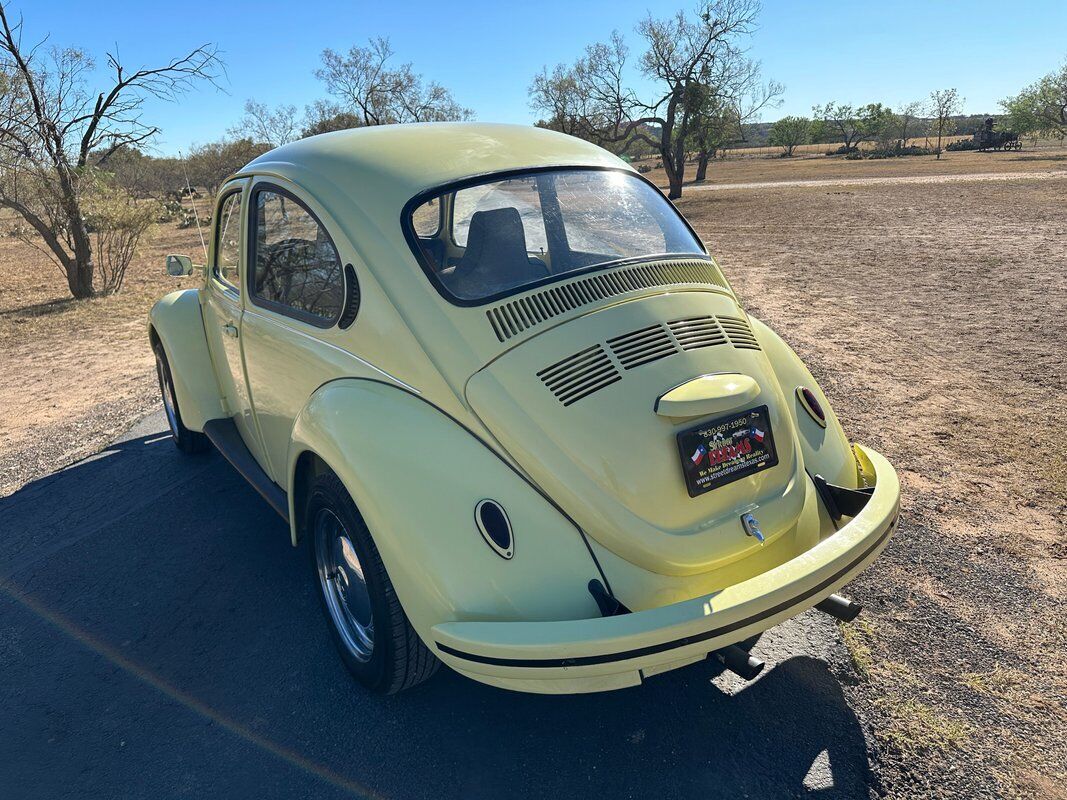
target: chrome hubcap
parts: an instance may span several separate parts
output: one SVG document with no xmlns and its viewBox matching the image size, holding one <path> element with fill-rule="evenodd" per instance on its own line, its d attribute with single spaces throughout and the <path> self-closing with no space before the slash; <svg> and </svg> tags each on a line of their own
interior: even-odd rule
<svg viewBox="0 0 1067 800">
<path fill-rule="evenodd" d="M 173 393 L 173 388 L 165 367 L 161 359 L 157 354 L 156 360 L 157 372 L 165 411 L 169 426 L 174 437 L 177 438 L 178 434 L 176 407 L 176 402 Z"/>
<path fill-rule="evenodd" d="M 357 660 L 364 662 L 369 659 L 373 650 L 374 630 L 370 599 L 362 567 L 348 533 L 336 515 L 328 509 L 319 509 L 314 520 L 316 563 L 321 587 L 328 611 L 345 647 Z"/>
</svg>

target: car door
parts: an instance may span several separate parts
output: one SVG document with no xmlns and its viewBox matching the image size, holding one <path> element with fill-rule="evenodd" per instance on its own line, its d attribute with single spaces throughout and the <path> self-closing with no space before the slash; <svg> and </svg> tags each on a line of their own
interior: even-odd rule
<svg viewBox="0 0 1067 800">
<path fill-rule="evenodd" d="M 247 180 L 231 181 L 223 187 L 216 205 L 216 223 L 203 306 L 204 321 L 209 350 L 215 369 L 224 406 L 234 421 L 246 445 L 260 464 L 264 463 L 263 452 L 254 417 L 244 369 L 241 340 L 243 311 L 242 284 L 247 258 L 246 213 Z"/>
<path fill-rule="evenodd" d="M 344 333 L 339 327 L 346 294 L 344 263 L 353 263 L 355 254 L 346 249 L 343 262 L 337 245 L 346 246 L 342 239 L 332 237 L 323 219 L 328 219 L 323 209 L 293 185 L 278 179 L 255 179 L 248 193 L 248 290 L 242 329 L 244 352 L 250 392 L 272 480 L 285 487 L 288 452 L 294 420 L 318 386 L 352 371 L 353 357 L 335 343 Z"/>
</svg>

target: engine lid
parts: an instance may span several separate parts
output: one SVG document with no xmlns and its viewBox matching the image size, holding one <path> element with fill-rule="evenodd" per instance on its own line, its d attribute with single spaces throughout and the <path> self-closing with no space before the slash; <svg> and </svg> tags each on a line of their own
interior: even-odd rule
<svg viewBox="0 0 1067 800">
<path fill-rule="evenodd" d="M 670 575 L 689 575 L 717 568 L 757 550 L 762 544 L 742 528 L 741 515 L 753 512 L 768 542 L 793 527 L 803 507 L 804 491 L 794 432 L 782 392 L 741 310 L 732 299 L 717 293 L 685 291 L 647 297 L 611 306 L 545 331 L 512 349 L 474 375 L 465 387 L 468 402 L 490 431 L 538 485 L 602 545 L 642 568 Z M 733 475 L 714 467 L 739 461 L 746 461 Z M 697 477 L 703 471 L 712 478 L 702 486 Z M 762 458 L 760 448 L 773 453 L 773 458 Z"/>
</svg>

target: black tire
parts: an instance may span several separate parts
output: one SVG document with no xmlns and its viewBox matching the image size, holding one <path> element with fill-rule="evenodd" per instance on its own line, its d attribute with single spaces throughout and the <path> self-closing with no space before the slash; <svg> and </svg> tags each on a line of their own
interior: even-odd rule
<svg viewBox="0 0 1067 800">
<path fill-rule="evenodd" d="M 210 443 L 205 434 L 188 429 L 182 420 L 168 360 L 161 343 L 157 342 L 153 346 L 156 362 L 157 374 L 165 413 L 174 443 L 183 453 L 190 454 L 204 453 L 209 447 Z"/>
<path fill-rule="evenodd" d="M 367 688 L 379 694 L 392 694 L 412 687 L 430 678 L 441 664 L 415 632 L 402 608 L 376 546 L 354 503 L 340 480 L 332 473 L 326 473 L 315 479 L 310 489 L 304 517 L 304 530 L 309 539 L 312 568 L 318 595 L 333 639 L 347 668 Z M 328 541 L 337 542 L 337 536 L 344 536 L 357 557 L 369 602 L 372 643 L 368 653 L 359 651 L 366 641 L 361 638 L 353 649 L 351 627 L 347 637 L 339 627 L 344 621 L 338 622 L 338 597 L 349 593 L 337 590 L 340 570 L 335 569 L 333 579 L 326 576 L 331 564 Z M 343 609 L 353 616 L 367 613 L 363 609 L 354 614 L 348 608 L 360 604 L 344 596 Z M 333 526 L 333 534 L 324 531 L 326 525 Z M 343 586 L 350 587 L 347 577 Z"/>
</svg>

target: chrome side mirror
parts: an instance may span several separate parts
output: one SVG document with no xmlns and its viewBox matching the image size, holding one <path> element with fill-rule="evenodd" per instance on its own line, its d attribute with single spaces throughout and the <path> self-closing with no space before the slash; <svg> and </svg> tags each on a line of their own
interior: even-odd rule
<svg viewBox="0 0 1067 800">
<path fill-rule="evenodd" d="M 174 254 L 166 256 L 166 266 L 167 274 L 173 276 L 187 276 L 192 274 L 194 267 L 190 257 L 183 255 L 175 255 Z"/>
</svg>

